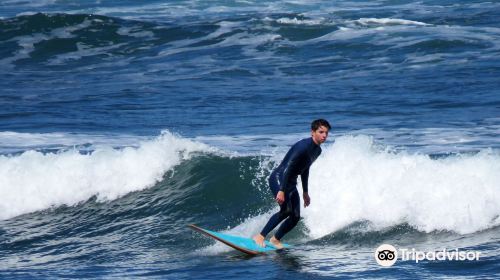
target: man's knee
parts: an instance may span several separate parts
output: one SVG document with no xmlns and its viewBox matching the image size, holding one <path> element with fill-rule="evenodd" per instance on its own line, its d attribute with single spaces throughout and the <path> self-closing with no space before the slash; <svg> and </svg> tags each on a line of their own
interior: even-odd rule
<svg viewBox="0 0 500 280">
<path fill-rule="evenodd" d="M 294 211 L 290 216 L 290 217 L 295 224 L 298 223 L 301 217 L 300 214 L 300 212 L 296 211 Z"/>
<path fill-rule="evenodd" d="M 295 209 L 283 209 L 283 211 L 280 211 L 280 214 L 282 218 L 288 218 L 294 223 L 298 223 L 301 217 L 300 215 L 300 211 L 298 211 Z"/>
</svg>

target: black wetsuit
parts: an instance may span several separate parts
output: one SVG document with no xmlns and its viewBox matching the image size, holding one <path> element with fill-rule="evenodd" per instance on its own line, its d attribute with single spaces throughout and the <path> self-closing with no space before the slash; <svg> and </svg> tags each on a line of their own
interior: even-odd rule
<svg viewBox="0 0 500 280">
<path fill-rule="evenodd" d="M 296 226 L 300 218 L 300 200 L 298 192 L 296 188 L 297 182 L 297 178 L 300 174 L 304 193 L 308 191 L 308 186 L 309 168 L 321 153 L 321 149 L 319 145 L 315 144 L 312 138 L 307 138 L 296 142 L 288 152 L 281 163 L 271 174 L 269 178 L 269 184 L 272 192 L 275 198 L 279 191 L 284 191 L 285 195 L 285 201 L 280 206 L 280 211 L 272 216 L 264 228 L 261 233 L 264 237 L 286 218 L 286 220 L 280 227 L 274 236 L 279 240 L 287 233 Z"/>
</svg>

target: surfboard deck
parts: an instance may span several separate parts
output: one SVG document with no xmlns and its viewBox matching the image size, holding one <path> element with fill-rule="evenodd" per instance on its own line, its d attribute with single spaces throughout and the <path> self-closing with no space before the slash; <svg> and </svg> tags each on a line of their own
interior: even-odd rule
<svg viewBox="0 0 500 280">
<path fill-rule="evenodd" d="M 250 255 L 254 255 L 263 254 L 274 251 L 279 250 L 275 247 L 269 241 L 265 241 L 266 247 L 261 247 L 255 243 L 253 239 L 250 238 L 231 235 L 204 229 L 193 224 L 187 226 L 194 230 L 217 240 L 237 250 Z M 283 243 L 284 248 L 290 248 L 291 246 Z"/>
</svg>

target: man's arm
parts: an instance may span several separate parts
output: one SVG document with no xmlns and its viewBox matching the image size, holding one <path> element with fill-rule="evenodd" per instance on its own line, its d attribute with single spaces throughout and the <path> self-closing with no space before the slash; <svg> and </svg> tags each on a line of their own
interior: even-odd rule
<svg viewBox="0 0 500 280">
<path fill-rule="evenodd" d="M 284 179 L 280 182 L 279 191 L 277 194 L 276 199 L 277 203 L 281 205 L 284 201 L 285 199 L 285 190 L 289 180 L 290 176 L 292 176 L 292 171 L 294 168 L 294 164 L 297 162 L 299 153 L 295 151 L 293 151 L 290 157 L 287 162 L 284 173 L 283 178 Z"/>
<path fill-rule="evenodd" d="M 309 172 L 309 168 L 308 168 L 301 174 L 301 178 L 303 191 L 304 207 L 305 207 L 309 206 L 310 202 L 310 198 L 308 194 L 308 184 Z"/>
<path fill-rule="evenodd" d="M 285 199 L 285 190 L 291 176 L 296 176 L 299 174 L 292 174 L 297 169 L 296 165 L 300 163 L 303 152 L 301 146 L 296 144 L 289 151 L 290 154 L 285 164 L 285 169 L 283 175 L 283 180 L 280 182 L 279 191 L 276 197 L 276 201 L 281 205 Z"/>
<path fill-rule="evenodd" d="M 283 179 L 280 183 L 280 191 L 285 191 L 287 185 L 289 181 L 291 176 L 294 176 L 293 171 L 298 169 L 294 166 L 300 162 L 301 152 L 299 148 L 295 146 L 293 146 L 291 152 L 290 156 L 288 159 L 286 163 L 285 168 L 283 175 Z M 295 174 L 296 177 L 299 174 Z"/>
<path fill-rule="evenodd" d="M 305 193 L 309 192 L 308 191 L 308 184 L 309 172 L 309 168 L 308 168 L 301 174 L 301 178 L 303 191 Z"/>
</svg>

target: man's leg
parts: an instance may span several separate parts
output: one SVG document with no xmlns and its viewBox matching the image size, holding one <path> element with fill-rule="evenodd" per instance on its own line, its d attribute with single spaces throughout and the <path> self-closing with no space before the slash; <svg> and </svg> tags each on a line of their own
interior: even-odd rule
<svg viewBox="0 0 500 280">
<path fill-rule="evenodd" d="M 274 214 L 269 220 L 265 226 L 260 233 L 254 236 L 253 239 L 260 247 L 265 247 L 264 241 L 267 234 L 271 231 L 280 223 L 286 218 L 287 218 L 289 213 L 287 213 L 287 206 L 288 198 L 285 197 L 285 202 L 280 205 L 280 211 Z M 279 185 L 278 176 L 273 172 L 269 178 L 269 186 L 275 198 L 279 190 Z"/>
<path fill-rule="evenodd" d="M 287 209 L 286 205 L 286 201 L 281 205 L 280 206 L 280 211 L 274 214 L 269 220 L 260 233 L 253 237 L 254 241 L 261 247 L 265 247 L 265 243 L 264 242 L 265 238 L 269 232 L 270 232 L 280 223 L 290 215 L 286 211 Z"/>
<path fill-rule="evenodd" d="M 265 237 L 271 231 L 280 223 L 289 216 L 281 210 L 280 211 L 274 214 L 269 220 L 263 229 L 260 234 Z"/>
<path fill-rule="evenodd" d="M 269 241 L 279 248 L 282 248 L 281 241 L 282 237 L 295 227 L 300 219 L 300 199 L 297 191 L 296 190 L 290 193 L 291 212 L 288 217 L 279 228 L 274 237 Z"/>
</svg>

